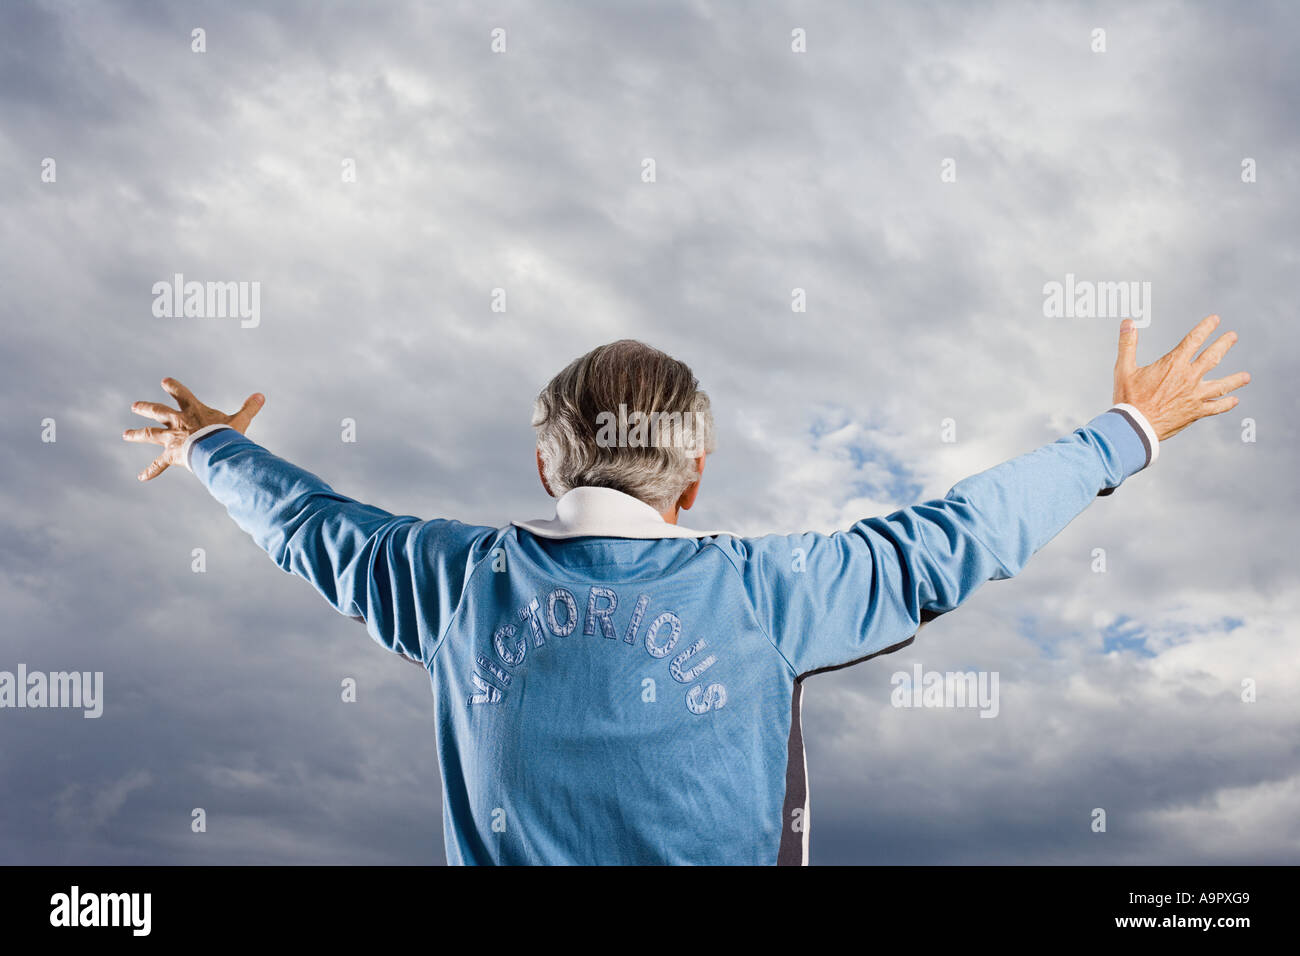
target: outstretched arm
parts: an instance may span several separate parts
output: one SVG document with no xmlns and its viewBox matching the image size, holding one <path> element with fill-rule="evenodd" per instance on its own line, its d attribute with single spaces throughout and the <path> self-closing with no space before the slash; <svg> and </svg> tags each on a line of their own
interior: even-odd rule
<svg viewBox="0 0 1300 956">
<path fill-rule="evenodd" d="M 131 407 L 169 427 L 127 430 L 124 439 L 162 444 L 165 451 L 139 477 L 148 481 L 173 464 L 190 467 L 209 491 L 281 569 L 306 579 L 339 612 L 363 621 L 372 637 L 385 647 L 411 660 L 427 664 L 445 624 L 453 613 L 475 561 L 488 546 L 492 530 L 444 520 L 424 521 L 408 516 L 398 516 L 338 494 L 318 477 L 279 458 L 242 435 L 265 401 L 260 394 L 251 396 L 237 414 L 229 417 L 202 404 L 182 384 L 166 378 L 162 386 L 177 399 L 180 409 L 140 401 Z"/>
<path fill-rule="evenodd" d="M 761 619 L 768 621 L 773 640 L 798 673 L 839 666 L 903 644 L 926 620 L 957 607 L 985 582 L 1010 577 L 1090 504 L 1153 461 L 1162 442 L 1197 420 L 1235 408 L 1238 398 L 1225 395 L 1250 381 L 1247 372 L 1203 382 L 1237 339 L 1227 332 L 1197 357 L 1197 352 L 1218 325 L 1217 315 L 1200 322 L 1175 349 L 1148 367 L 1136 365 L 1137 329 L 1131 321 L 1123 322 L 1114 377 L 1114 407 L 1062 439 L 960 482 L 943 498 L 856 523 L 850 530 L 830 535 L 771 536 L 744 542 L 741 568 Z"/>
</svg>

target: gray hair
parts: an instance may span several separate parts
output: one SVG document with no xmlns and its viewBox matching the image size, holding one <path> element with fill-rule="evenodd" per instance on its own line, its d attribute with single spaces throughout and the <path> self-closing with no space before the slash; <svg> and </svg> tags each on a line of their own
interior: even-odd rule
<svg viewBox="0 0 1300 956">
<path fill-rule="evenodd" d="M 576 487 L 594 486 L 614 489 L 637 498 L 661 512 L 670 510 L 689 486 L 698 479 L 697 458 L 716 449 L 710 400 L 687 365 L 641 342 L 625 339 L 598 347 L 574 361 L 551 380 L 535 402 L 532 424 L 536 428 L 543 473 L 551 492 L 558 496 Z"/>
</svg>

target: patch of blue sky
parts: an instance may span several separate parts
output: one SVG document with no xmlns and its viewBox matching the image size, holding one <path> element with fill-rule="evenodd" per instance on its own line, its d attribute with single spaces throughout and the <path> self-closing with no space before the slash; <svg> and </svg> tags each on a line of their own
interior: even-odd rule
<svg viewBox="0 0 1300 956">
<path fill-rule="evenodd" d="M 920 502 L 925 486 L 915 478 L 913 471 L 902 461 L 871 440 L 873 434 L 886 434 L 887 428 L 869 417 L 865 420 L 845 408 L 823 408 L 818 418 L 811 423 L 808 432 L 815 448 L 822 447 L 824 439 L 852 425 L 856 427 L 852 437 L 847 439 L 834 439 L 830 444 L 834 450 L 843 452 L 853 465 L 855 476 L 848 486 L 848 498 L 863 497 L 892 503 L 900 508 Z"/>
<path fill-rule="evenodd" d="M 1145 657 L 1153 657 L 1165 649 L 1185 644 L 1207 634 L 1230 633 L 1244 626 L 1244 619 L 1227 616 L 1215 620 L 1197 624 L 1180 621 L 1164 622 L 1154 628 L 1144 626 L 1123 614 L 1112 624 L 1103 630 L 1103 651 L 1129 650 Z"/>
<path fill-rule="evenodd" d="M 1103 653 L 1110 653 L 1116 651 L 1130 651 L 1144 657 L 1154 657 L 1156 653 L 1147 646 L 1148 635 L 1141 624 L 1126 615 L 1121 615 L 1113 622 L 1102 629 L 1103 643 Z"/>
</svg>

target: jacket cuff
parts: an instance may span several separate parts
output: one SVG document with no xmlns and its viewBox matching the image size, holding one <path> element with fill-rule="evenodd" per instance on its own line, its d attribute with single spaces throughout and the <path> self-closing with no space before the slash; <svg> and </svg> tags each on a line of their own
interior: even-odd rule
<svg viewBox="0 0 1300 956">
<path fill-rule="evenodd" d="M 1117 452 L 1122 473 L 1121 481 L 1100 491 L 1099 496 L 1109 496 L 1123 480 L 1150 466 L 1158 458 L 1159 441 L 1154 429 L 1146 418 L 1136 407 L 1122 403 L 1114 406 L 1105 413 L 1092 421 L 1089 426 L 1102 434 L 1110 440 Z"/>
<path fill-rule="evenodd" d="M 1117 411 L 1124 415 L 1140 433 L 1149 452 L 1146 466 L 1152 464 L 1157 460 L 1159 452 L 1159 440 L 1153 427 L 1145 416 L 1134 406 L 1123 402 L 1112 407 L 1111 411 Z"/>
<path fill-rule="evenodd" d="M 195 443 L 208 435 L 220 430 L 233 430 L 229 425 L 221 424 L 213 424 L 197 430 L 188 437 L 182 447 L 182 459 L 186 467 L 192 471 L 191 459 Z"/>
</svg>

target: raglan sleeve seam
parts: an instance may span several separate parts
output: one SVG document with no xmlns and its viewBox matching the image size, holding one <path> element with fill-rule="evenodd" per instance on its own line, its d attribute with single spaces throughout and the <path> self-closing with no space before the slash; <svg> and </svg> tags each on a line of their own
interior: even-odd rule
<svg viewBox="0 0 1300 956">
<path fill-rule="evenodd" d="M 722 547 L 715 541 L 710 541 L 710 546 L 716 548 L 722 555 L 733 573 L 737 578 L 752 618 L 767 641 L 788 669 L 793 677 L 797 679 L 799 675 L 798 669 L 793 665 L 774 639 L 761 617 L 741 571 L 732 555 L 727 549 Z"/>
<path fill-rule="evenodd" d="M 499 544 L 509 529 L 484 529 L 495 533 L 485 554 L 474 561 L 472 568 L 465 578 L 454 609 L 440 629 L 424 664 L 427 669 L 431 669 L 435 658 L 443 646 L 450 629 L 459 617 L 472 583 L 492 552 Z M 486 534 L 471 540 L 467 557 L 472 554 L 476 547 L 490 536 Z"/>
</svg>

